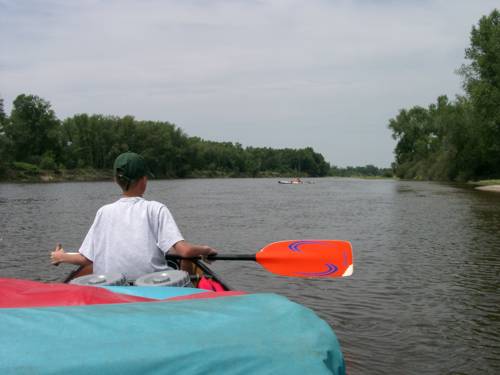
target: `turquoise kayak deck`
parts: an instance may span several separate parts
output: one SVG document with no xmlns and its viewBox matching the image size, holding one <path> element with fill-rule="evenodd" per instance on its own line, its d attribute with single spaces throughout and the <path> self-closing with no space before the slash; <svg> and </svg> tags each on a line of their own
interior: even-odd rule
<svg viewBox="0 0 500 375">
<path fill-rule="evenodd" d="M 113 292 L 117 293 L 130 295 L 149 298 L 154 299 L 164 299 L 176 297 L 203 293 L 207 293 L 207 290 L 195 288 L 181 287 L 152 287 L 130 286 L 106 286 L 102 287 Z"/>
<path fill-rule="evenodd" d="M 21 374 L 26 373 L 51 374 L 202 374 L 345 374 L 344 363 L 338 341 L 331 328 L 312 311 L 281 296 L 273 294 L 249 294 L 238 296 L 177 301 L 34 308 L 0 308 L 0 374 Z M 149 290 L 140 295 L 153 298 L 158 291 Z"/>
</svg>

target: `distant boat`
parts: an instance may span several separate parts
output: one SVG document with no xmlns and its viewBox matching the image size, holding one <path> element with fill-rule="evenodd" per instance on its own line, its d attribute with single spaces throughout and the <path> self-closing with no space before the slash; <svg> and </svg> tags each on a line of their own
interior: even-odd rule
<svg viewBox="0 0 500 375">
<path fill-rule="evenodd" d="M 278 183 L 283 184 L 303 184 L 303 181 L 299 180 L 291 180 L 289 181 L 281 180 L 279 181 L 278 182 Z"/>
</svg>

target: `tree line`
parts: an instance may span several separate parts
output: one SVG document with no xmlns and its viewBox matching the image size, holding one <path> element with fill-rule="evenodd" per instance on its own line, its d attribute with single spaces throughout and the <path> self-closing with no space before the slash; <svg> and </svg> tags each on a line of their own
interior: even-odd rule
<svg viewBox="0 0 500 375">
<path fill-rule="evenodd" d="M 98 170 L 111 169 L 114 160 L 120 153 L 131 150 L 144 156 L 153 173 L 161 178 L 206 177 L 228 176 L 235 177 L 251 177 L 284 175 L 317 177 L 330 176 L 378 176 L 391 177 L 392 171 L 373 166 L 340 168 L 329 164 L 321 154 L 308 147 L 301 149 L 281 149 L 245 147 L 238 143 L 209 141 L 187 135 L 178 127 L 168 122 L 140 121 L 131 116 L 122 117 L 98 115 L 78 114 L 62 121 L 58 119 L 49 102 L 35 95 L 20 94 L 13 102 L 11 114 L 7 116 L 4 110 L 3 99 L 0 97 L 0 178 L 6 178 L 13 169 L 35 174 L 41 171 L 78 170 L 90 168 Z"/>
<path fill-rule="evenodd" d="M 158 177 L 166 178 L 230 176 L 234 177 L 245 176 L 253 177 L 271 175 L 298 175 L 316 177 L 327 176 L 330 172 L 330 165 L 321 154 L 316 152 L 310 147 L 299 149 L 281 149 L 245 147 L 238 143 L 209 141 L 187 135 L 178 127 L 168 122 L 140 121 L 131 116 L 120 117 L 99 115 L 78 114 L 62 121 L 57 118 L 48 101 L 35 95 L 20 94 L 13 102 L 10 116 L 6 115 L 2 99 L 0 99 L 0 175 L 6 176 L 13 169 L 20 169 L 36 173 L 41 170 L 110 169 L 116 156 L 123 152 L 131 150 L 144 156 L 153 173 Z"/>
<path fill-rule="evenodd" d="M 380 168 L 370 164 L 365 166 L 348 166 L 344 168 L 333 166 L 330 169 L 329 176 L 342 177 L 366 177 L 370 178 L 375 177 L 380 177 L 389 178 L 393 177 L 393 173 L 392 168 Z"/>
<path fill-rule="evenodd" d="M 455 100 L 450 100 L 445 96 L 438 97 L 436 103 L 430 104 L 427 108 L 416 106 L 410 109 L 402 109 L 395 118 L 391 119 L 389 124 L 393 137 L 397 142 L 393 167 L 397 177 L 412 179 L 451 180 L 460 181 L 473 180 L 500 177 L 500 13 L 496 8 L 488 15 L 481 18 L 477 25 L 473 26 L 470 36 L 470 46 L 465 51 L 465 56 L 469 63 L 462 66 L 457 72 L 462 76 L 465 95 L 457 96 Z"/>
</svg>

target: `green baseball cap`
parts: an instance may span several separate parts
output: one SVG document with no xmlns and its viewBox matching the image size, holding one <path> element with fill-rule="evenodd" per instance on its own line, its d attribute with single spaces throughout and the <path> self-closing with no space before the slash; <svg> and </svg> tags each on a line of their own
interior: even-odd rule
<svg viewBox="0 0 500 375">
<path fill-rule="evenodd" d="M 113 169 L 115 176 L 133 181 L 145 176 L 153 177 L 149 170 L 143 157 L 136 153 L 131 152 L 127 152 L 119 155 L 115 160 Z"/>
</svg>

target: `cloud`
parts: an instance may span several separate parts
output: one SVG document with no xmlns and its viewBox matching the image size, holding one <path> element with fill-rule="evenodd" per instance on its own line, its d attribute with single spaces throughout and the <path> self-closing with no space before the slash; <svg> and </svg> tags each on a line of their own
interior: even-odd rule
<svg viewBox="0 0 500 375">
<path fill-rule="evenodd" d="M 469 2 L 426 1 L 422 2 L 362 1 L 101 1 L 69 2 L 60 0 L 39 2 L 0 1 L 0 93 L 7 105 L 20 93 L 34 93 L 50 101 L 61 119 L 77 113 L 131 114 L 139 118 L 174 122 L 189 134 L 209 139 L 239 142 L 245 145 L 280 147 L 313 147 L 334 164 L 343 166 L 369 164 L 388 166 L 392 160 L 393 143 L 386 123 L 401 108 L 416 105 L 429 105 L 440 94 L 454 95 L 460 93 L 460 79 L 452 72 L 462 64 L 471 26 L 494 8 L 494 1 Z"/>
</svg>

